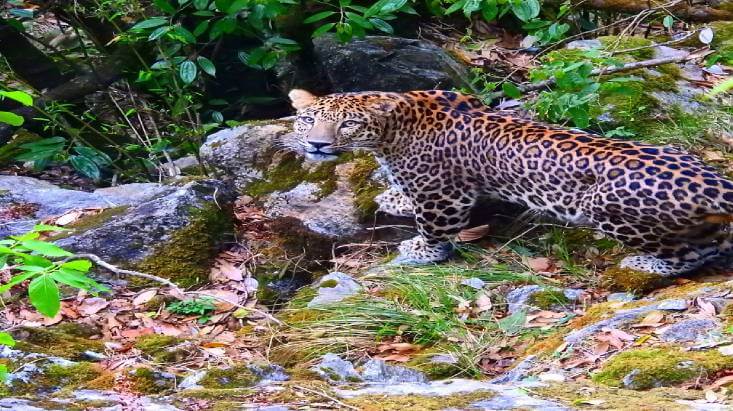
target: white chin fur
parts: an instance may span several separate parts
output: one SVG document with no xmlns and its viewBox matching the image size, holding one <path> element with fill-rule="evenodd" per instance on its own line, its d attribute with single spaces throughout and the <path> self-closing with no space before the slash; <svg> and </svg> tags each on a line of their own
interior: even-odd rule
<svg viewBox="0 0 733 411">
<path fill-rule="evenodd" d="M 329 154 L 311 153 L 307 153 L 306 151 L 305 155 L 306 159 L 313 161 L 328 161 L 335 160 L 339 157 L 336 155 Z"/>
</svg>

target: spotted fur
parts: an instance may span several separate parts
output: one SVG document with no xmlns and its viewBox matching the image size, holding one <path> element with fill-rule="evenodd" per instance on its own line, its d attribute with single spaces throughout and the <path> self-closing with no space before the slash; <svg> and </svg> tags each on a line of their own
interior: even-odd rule
<svg viewBox="0 0 733 411">
<path fill-rule="evenodd" d="M 414 214 L 420 236 L 402 243 L 398 261 L 423 263 L 443 260 L 449 256 L 451 239 L 468 224 L 470 210 L 482 195 L 517 203 L 563 221 L 591 226 L 642 253 L 623 259 L 621 266 L 667 275 L 687 272 L 733 251 L 733 237 L 730 217 L 733 212 L 733 183 L 693 156 L 678 149 L 606 138 L 584 132 L 535 122 L 488 110 L 476 99 L 456 93 L 435 90 L 400 93 L 371 92 L 334 94 L 318 98 L 302 90 L 293 90 L 290 97 L 298 110 L 294 138 L 289 145 L 313 159 L 330 159 L 345 151 L 363 149 L 372 151 L 392 174 L 394 187 L 382 197 L 389 205 L 382 208 L 399 215 Z"/>
</svg>

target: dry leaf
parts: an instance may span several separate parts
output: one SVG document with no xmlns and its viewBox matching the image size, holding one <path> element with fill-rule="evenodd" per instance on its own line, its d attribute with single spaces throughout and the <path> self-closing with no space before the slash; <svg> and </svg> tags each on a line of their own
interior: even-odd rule
<svg viewBox="0 0 733 411">
<path fill-rule="evenodd" d="M 543 272 L 548 271 L 552 267 L 552 263 L 550 259 L 545 257 L 537 257 L 533 258 L 529 258 L 526 263 L 529 268 L 533 271 L 538 272 Z"/>
<path fill-rule="evenodd" d="M 733 383 L 733 375 L 729 375 L 720 378 L 715 381 L 708 387 L 707 388 L 711 390 L 714 390 L 726 385 Z"/>
<path fill-rule="evenodd" d="M 716 316 L 716 309 L 714 305 L 700 297 L 699 296 L 696 300 L 697 304 L 699 307 L 701 311 L 701 313 L 706 315 L 712 317 Z"/>
<path fill-rule="evenodd" d="M 459 232 L 457 236 L 457 241 L 462 242 L 469 242 L 477 240 L 482 238 L 486 236 L 489 232 L 489 225 L 482 225 L 466 229 Z"/>
<path fill-rule="evenodd" d="M 54 224 L 58 226 L 65 226 L 75 222 L 81 217 L 83 213 L 77 210 L 72 210 L 63 215 L 59 217 L 55 220 Z"/>
<path fill-rule="evenodd" d="M 132 301 L 132 305 L 139 306 L 145 304 L 152 300 L 157 294 L 157 289 L 151 289 L 142 292 L 137 295 Z"/>
<path fill-rule="evenodd" d="M 642 321 L 638 323 L 630 326 L 633 328 L 656 327 L 659 327 L 664 324 L 664 314 L 658 311 L 654 311 L 645 316 Z"/>
<path fill-rule="evenodd" d="M 380 359 L 386 361 L 402 362 L 406 362 L 410 360 L 410 358 L 408 355 L 398 354 L 390 354 L 392 355 L 382 356 L 377 356 L 373 358 Z"/>
<path fill-rule="evenodd" d="M 92 297 L 90 298 L 86 298 L 79 306 L 78 311 L 83 315 L 90 315 L 95 314 L 108 306 L 109 306 L 109 302 L 101 297 Z"/>
<path fill-rule="evenodd" d="M 492 309 L 493 305 L 489 296 L 482 292 L 476 300 L 475 303 L 474 313 L 478 314 Z"/>
</svg>

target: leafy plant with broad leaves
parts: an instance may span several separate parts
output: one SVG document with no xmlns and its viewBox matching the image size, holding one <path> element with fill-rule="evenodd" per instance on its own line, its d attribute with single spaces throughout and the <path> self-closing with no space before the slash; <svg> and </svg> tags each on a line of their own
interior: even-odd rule
<svg viewBox="0 0 733 411">
<path fill-rule="evenodd" d="M 197 320 L 201 323 L 207 322 L 210 318 L 210 314 L 215 311 L 216 307 L 212 298 L 203 297 L 198 299 L 188 300 L 176 301 L 168 305 L 167 310 L 172 313 L 186 315 L 197 315 L 201 317 Z"/>
<path fill-rule="evenodd" d="M 0 293 L 6 292 L 15 286 L 30 280 L 28 287 L 28 293 L 31 304 L 43 315 L 49 317 L 53 317 L 60 311 L 60 284 L 87 291 L 94 294 L 101 292 L 109 292 L 108 288 L 88 277 L 87 274 L 93 264 L 88 260 L 75 258 L 73 254 L 52 243 L 40 240 L 41 233 L 52 231 L 63 231 L 63 228 L 46 225 L 36 225 L 29 233 L 0 240 L 0 269 L 9 270 L 12 276 L 8 282 L 0 286 Z"/>
<path fill-rule="evenodd" d="M 102 170 L 112 164 L 112 159 L 105 153 L 92 147 L 76 144 L 70 144 L 65 137 L 55 136 L 20 145 L 24 151 L 20 154 L 16 156 L 16 160 L 32 162 L 35 169 L 39 170 L 44 168 L 52 161 L 56 161 L 60 163 L 68 162 L 79 172 L 84 175 L 95 180 L 101 179 Z"/>
<path fill-rule="evenodd" d="M 322 4 L 326 9 L 310 16 L 302 22 L 306 24 L 319 23 L 318 27 L 313 31 L 312 36 L 317 37 L 329 32 L 335 32 L 338 39 L 344 43 L 355 37 L 362 38 L 369 31 L 377 31 L 393 35 L 394 27 L 388 22 L 397 19 L 397 13 L 418 14 L 407 0 L 379 0 L 369 6 L 355 4 L 350 0 L 338 0 L 338 2 L 329 1 Z"/>
<path fill-rule="evenodd" d="M 13 100 L 25 106 L 33 106 L 33 99 L 31 95 L 22 91 L 6 91 L 0 90 L 0 98 Z M 13 126 L 21 126 L 24 122 L 24 118 L 12 112 L 6 111 L 0 111 L 0 123 L 4 123 Z"/>
</svg>

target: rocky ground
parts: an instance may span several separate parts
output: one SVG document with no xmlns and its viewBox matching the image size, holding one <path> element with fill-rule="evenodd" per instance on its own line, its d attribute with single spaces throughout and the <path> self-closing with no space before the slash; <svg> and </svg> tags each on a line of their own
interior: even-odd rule
<svg viewBox="0 0 733 411">
<path fill-rule="evenodd" d="M 289 119 L 248 123 L 210 135 L 200 154 L 211 174 L 202 177 L 196 167 L 173 181 L 94 189 L 87 184 L 61 175 L 28 176 L 9 168 L 0 178 L 0 237 L 21 233 L 40 221 L 69 229 L 50 240 L 74 252 L 93 253 L 112 264 L 174 281 L 186 294 L 149 279 L 99 270 L 94 275 L 114 292 L 98 296 L 67 292 L 57 318 L 44 318 L 31 309 L 19 290 L 3 296 L 2 322 L 19 344 L 1 349 L 0 360 L 11 370 L 0 392 L 0 408 L 32 410 L 67 409 L 233 410 L 340 409 L 377 410 L 420 409 L 643 409 L 647 410 L 728 409 L 733 405 L 733 282 L 725 270 L 709 270 L 690 277 L 665 280 L 613 267 L 628 250 L 590 231 L 530 219 L 506 204 L 488 204 L 477 210 L 471 228 L 461 233 L 457 257 L 448 263 L 423 267 L 400 267 L 387 264 L 396 243 L 415 234 L 411 221 L 378 214 L 375 198 L 387 185 L 372 157 L 358 152 L 336 162 L 312 164 L 279 148 L 278 141 L 290 131 Z M 730 164 L 730 107 L 703 99 L 713 69 L 689 64 L 635 72 L 636 95 L 602 97 L 607 124 L 642 131 L 650 141 L 683 145 L 725 170 Z M 462 69 L 446 52 L 426 42 L 375 37 L 341 46 L 319 44 L 322 65 L 342 67 L 329 76 L 333 90 L 353 90 L 377 83 L 386 89 L 460 85 Z M 553 54 L 556 59 L 579 48 L 607 47 L 608 38 L 593 42 L 578 42 Z M 669 47 L 649 47 L 658 57 L 677 52 Z M 359 68 L 360 76 L 346 76 L 342 65 Z M 298 69 L 285 67 L 282 76 L 300 76 Z"/>
</svg>

